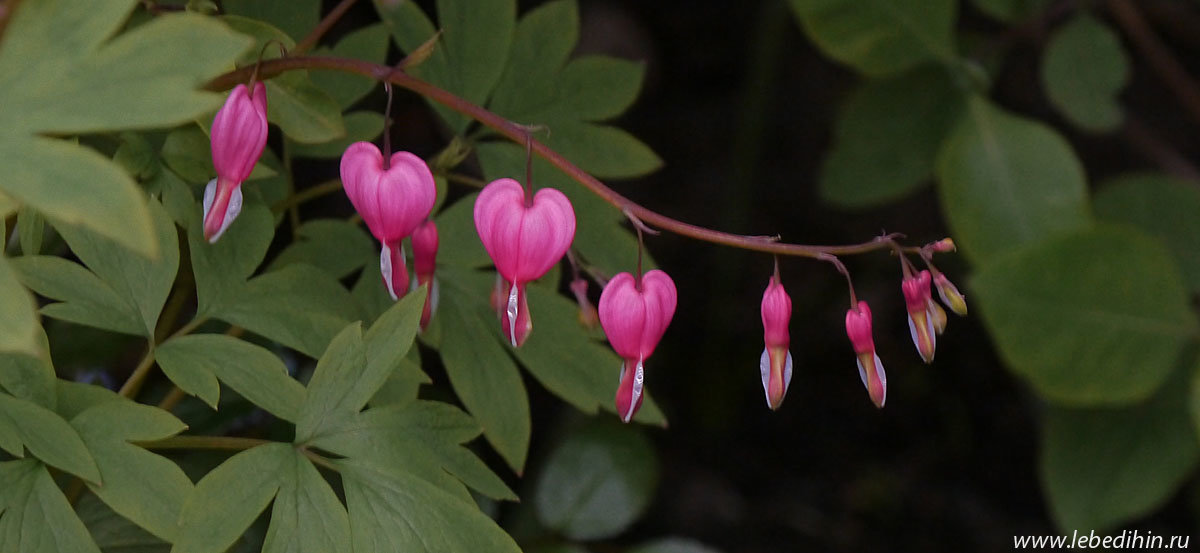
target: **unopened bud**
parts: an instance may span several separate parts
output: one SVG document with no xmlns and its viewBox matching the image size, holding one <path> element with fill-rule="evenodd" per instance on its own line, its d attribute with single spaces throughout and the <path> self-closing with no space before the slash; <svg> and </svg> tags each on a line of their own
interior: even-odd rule
<svg viewBox="0 0 1200 553">
<path fill-rule="evenodd" d="M 954 242 L 951 238 L 945 238 L 929 245 L 929 247 L 932 251 L 942 253 L 956 251 L 956 246 Z"/>
<path fill-rule="evenodd" d="M 967 315 L 968 311 L 964 296 L 959 292 L 955 285 L 946 278 L 944 274 L 939 273 L 934 281 L 941 299 L 945 305 L 958 315 L 963 316 Z"/>
</svg>

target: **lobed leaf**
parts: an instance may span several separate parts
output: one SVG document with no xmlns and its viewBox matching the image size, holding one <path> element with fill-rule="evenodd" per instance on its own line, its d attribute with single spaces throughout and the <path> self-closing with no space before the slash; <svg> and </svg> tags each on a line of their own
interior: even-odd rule
<svg viewBox="0 0 1200 553">
<path fill-rule="evenodd" d="M 1121 43 L 1119 36 L 1103 22 L 1085 12 L 1078 15 L 1055 32 L 1043 53 L 1041 76 L 1051 103 L 1076 125 L 1086 130 L 1097 132 L 1114 131 L 1121 123 L 1124 115 L 1116 97 L 1130 79 L 1129 57 Z"/>
<path fill-rule="evenodd" d="M 25 553 L 100 553 L 99 549 L 43 464 L 27 459 L 0 463 L 0 551 L 11 551 Z"/>
<path fill-rule="evenodd" d="M 0 441 L 0 447 L 16 458 L 24 457 L 24 448 L 41 461 L 93 483 L 101 483 L 101 478 L 95 461 L 77 432 L 60 416 L 42 406 L 4 394 L 0 394 L 0 435 L 4 436 Z"/>
</svg>

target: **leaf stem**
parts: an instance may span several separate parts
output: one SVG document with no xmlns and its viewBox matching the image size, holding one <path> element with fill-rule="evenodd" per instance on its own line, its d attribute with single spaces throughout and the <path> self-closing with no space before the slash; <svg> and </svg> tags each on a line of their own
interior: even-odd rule
<svg viewBox="0 0 1200 553">
<path fill-rule="evenodd" d="M 1200 123 L 1200 85 L 1189 75 L 1184 67 L 1174 56 L 1169 47 L 1158 38 L 1134 2 L 1127 0 L 1108 0 L 1107 5 L 1115 20 L 1119 24 L 1153 69 L 1192 118 Z"/>
<path fill-rule="evenodd" d="M 649 209 L 621 195 L 566 159 L 560 154 L 539 141 L 530 139 L 530 147 L 534 152 L 605 201 L 655 227 L 698 240 L 742 249 L 783 255 L 819 258 L 825 255 L 850 255 L 890 248 L 888 244 L 875 239 L 862 243 L 846 245 L 816 245 L 796 244 L 765 240 L 761 237 L 732 234 L 687 223 Z M 387 66 L 359 60 L 331 57 L 290 57 L 281 59 L 265 60 L 258 69 L 263 79 L 292 70 L 331 70 L 357 74 L 403 87 L 475 120 L 519 144 L 524 143 L 527 137 L 527 128 L 504 118 L 445 90 Z M 246 67 L 219 76 L 207 84 L 209 90 L 226 90 L 241 82 L 253 68 Z"/>
<path fill-rule="evenodd" d="M 272 206 L 272 211 L 276 214 L 292 207 L 342 189 L 342 182 L 338 179 L 332 179 L 297 192 Z"/>
<path fill-rule="evenodd" d="M 330 28 L 352 7 L 356 0 L 343 0 L 329 12 L 292 50 L 292 55 L 299 55 L 304 53 L 311 49 Z"/>
</svg>

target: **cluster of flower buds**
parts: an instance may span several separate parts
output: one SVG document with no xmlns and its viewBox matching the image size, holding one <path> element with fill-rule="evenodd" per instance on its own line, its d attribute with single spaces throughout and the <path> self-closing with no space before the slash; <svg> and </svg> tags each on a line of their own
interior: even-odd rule
<svg viewBox="0 0 1200 553">
<path fill-rule="evenodd" d="M 203 230 L 205 238 L 211 243 L 215 243 L 239 214 L 242 207 L 241 185 L 249 176 L 260 157 L 266 142 L 268 134 L 266 91 L 264 82 L 253 83 L 253 91 L 241 83 L 231 91 L 224 105 L 216 114 L 210 131 L 212 159 L 217 176 L 207 184 L 203 199 Z"/>
</svg>

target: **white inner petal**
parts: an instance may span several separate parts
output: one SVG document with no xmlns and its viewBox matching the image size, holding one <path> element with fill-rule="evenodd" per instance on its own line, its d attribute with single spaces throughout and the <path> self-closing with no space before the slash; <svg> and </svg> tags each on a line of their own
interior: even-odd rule
<svg viewBox="0 0 1200 553">
<path fill-rule="evenodd" d="M 390 249 L 385 243 L 381 250 L 380 265 L 382 277 L 386 288 L 389 294 L 394 301 L 398 299 L 398 296 L 393 288 L 393 269 L 391 260 Z"/>
<path fill-rule="evenodd" d="M 768 349 L 764 348 L 760 357 L 760 373 L 765 396 L 769 407 L 771 400 L 769 392 L 770 366 L 770 359 Z"/>
<path fill-rule="evenodd" d="M 518 313 L 518 289 L 515 282 L 511 287 L 508 300 L 506 313 L 509 319 L 510 339 L 513 347 L 517 347 L 517 339 L 515 330 Z"/>
<path fill-rule="evenodd" d="M 883 395 L 880 402 L 880 407 L 882 408 L 886 402 L 887 382 L 885 371 L 878 356 L 873 356 L 876 374 L 883 392 Z M 861 371 L 861 364 L 860 369 Z"/>
<path fill-rule="evenodd" d="M 206 221 L 214 199 L 217 179 L 218 178 L 214 178 L 207 183 L 204 194 L 203 201 L 203 216 Z"/>
<path fill-rule="evenodd" d="M 862 383 L 869 391 L 869 387 L 867 381 L 867 377 L 864 368 L 862 364 L 861 359 L 856 359 L 856 362 Z"/>
<path fill-rule="evenodd" d="M 631 420 L 643 391 L 644 380 L 643 363 L 640 358 L 635 369 L 634 378 L 630 398 L 629 411 L 623 415 L 623 421 L 627 423 Z"/>
</svg>

